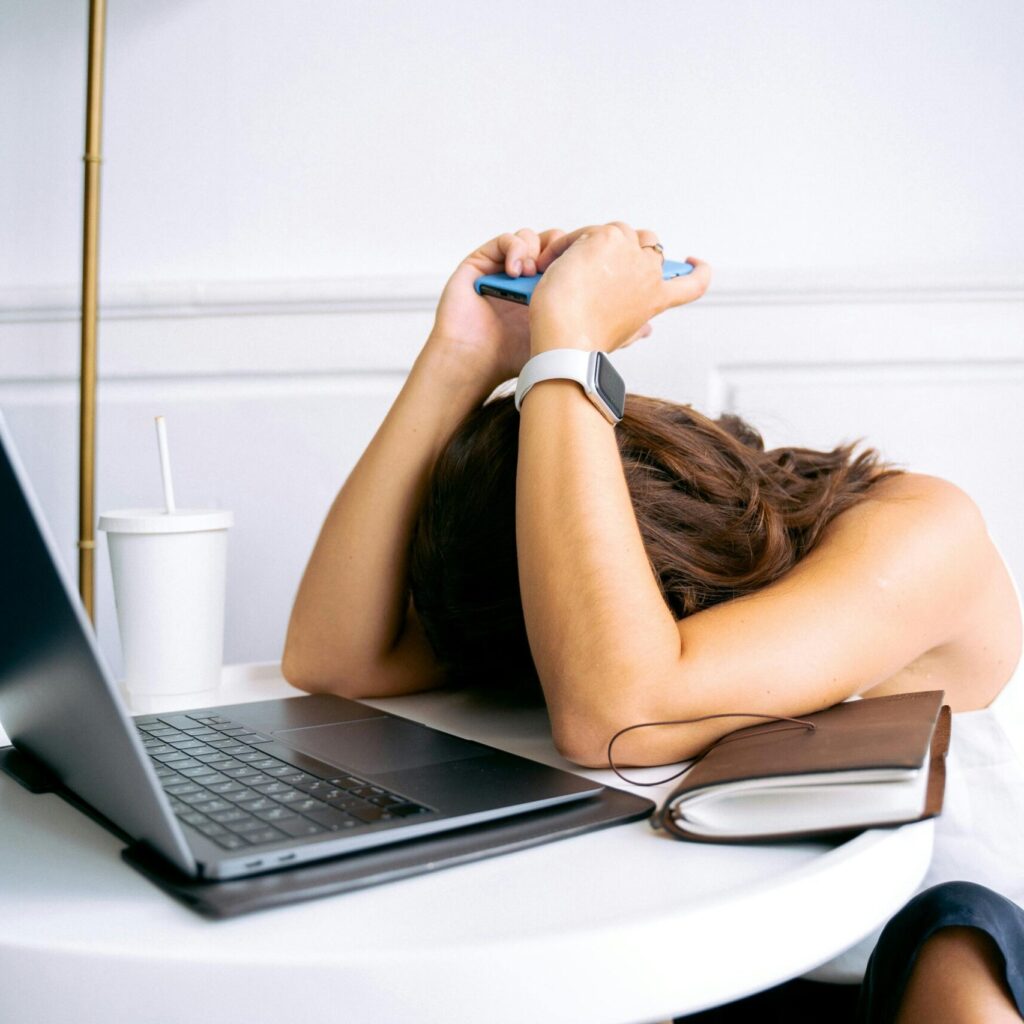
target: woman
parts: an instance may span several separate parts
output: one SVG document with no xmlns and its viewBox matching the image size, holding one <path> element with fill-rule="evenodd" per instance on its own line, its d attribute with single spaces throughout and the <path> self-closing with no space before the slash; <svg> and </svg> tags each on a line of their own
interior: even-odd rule
<svg viewBox="0 0 1024 1024">
<path fill-rule="evenodd" d="M 608 738 L 627 725 L 732 711 L 795 716 L 860 696 L 942 688 L 954 713 L 986 710 L 1007 684 L 1021 655 L 1021 616 L 1014 586 L 974 504 L 957 488 L 936 478 L 888 471 L 870 454 L 758 451 L 755 435 L 736 420 L 717 425 L 681 407 L 630 397 L 624 424 L 613 428 L 573 381 L 545 379 L 526 395 L 518 420 L 506 403 L 479 408 L 496 386 L 518 375 L 529 358 L 554 349 L 615 350 L 647 335 L 656 314 L 699 298 L 710 283 L 709 267 L 697 259 L 688 277 L 663 282 L 657 236 L 618 222 L 564 233 L 521 230 L 492 240 L 463 260 L 442 293 L 433 330 L 397 400 L 330 510 L 296 598 L 283 659 L 284 675 L 300 688 L 358 697 L 395 695 L 439 685 L 452 675 L 471 676 L 475 650 L 517 667 L 513 678 L 540 680 L 558 750 L 581 765 L 606 766 Z M 685 759 L 746 721 L 741 718 L 629 733 L 615 749 L 623 764 L 654 765 Z M 475 295 L 475 277 L 504 270 L 512 275 L 544 273 L 528 308 Z M 473 522 L 493 520 L 497 540 L 480 545 L 485 557 L 459 549 Z M 483 494 L 482 507 L 458 521 L 472 495 Z M 449 577 L 463 578 L 455 593 L 433 585 Z M 688 501 L 688 515 L 672 516 L 678 494 Z M 1008 893 L 996 858 L 994 888 Z"/>
</svg>

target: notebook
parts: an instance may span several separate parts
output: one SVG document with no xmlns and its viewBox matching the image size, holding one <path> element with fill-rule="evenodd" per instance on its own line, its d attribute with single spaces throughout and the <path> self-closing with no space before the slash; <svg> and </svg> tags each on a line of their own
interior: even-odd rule
<svg viewBox="0 0 1024 1024">
<path fill-rule="evenodd" d="M 941 691 L 929 691 L 850 701 L 795 719 L 767 722 L 732 732 L 713 745 L 686 773 L 652 820 L 675 837 L 694 841 L 736 843 L 822 836 L 910 822 L 936 815 L 941 812 L 951 719 Z"/>
</svg>

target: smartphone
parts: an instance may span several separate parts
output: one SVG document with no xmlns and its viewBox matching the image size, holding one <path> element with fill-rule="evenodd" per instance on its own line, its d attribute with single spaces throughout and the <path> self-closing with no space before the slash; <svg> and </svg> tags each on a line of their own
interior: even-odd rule
<svg viewBox="0 0 1024 1024">
<path fill-rule="evenodd" d="M 476 292 L 481 295 L 493 297 L 528 305 L 534 290 L 542 275 L 524 276 L 514 278 L 504 274 L 483 275 L 475 281 L 474 286 Z M 663 279 L 668 280 L 676 277 L 688 275 L 694 268 L 691 263 L 665 260 L 663 266 Z"/>
</svg>

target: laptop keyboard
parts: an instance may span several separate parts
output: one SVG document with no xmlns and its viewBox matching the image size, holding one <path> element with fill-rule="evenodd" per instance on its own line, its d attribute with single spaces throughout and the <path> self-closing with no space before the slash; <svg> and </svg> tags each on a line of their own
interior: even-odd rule
<svg viewBox="0 0 1024 1024">
<path fill-rule="evenodd" d="M 198 713 L 135 718 L 141 738 L 176 816 L 228 851 L 304 837 L 386 826 L 397 820 L 428 813 L 430 809 L 357 777 L 323 765 L 323 778 L 268 754 L 260 745 L 273 742 L 272 738 L 218 715 Z"/>
</svg>

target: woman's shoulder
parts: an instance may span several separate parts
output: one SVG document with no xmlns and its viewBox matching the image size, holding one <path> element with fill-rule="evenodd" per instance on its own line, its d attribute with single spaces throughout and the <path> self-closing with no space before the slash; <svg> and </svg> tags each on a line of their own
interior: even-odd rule
<svg viewBox="0 0 1024 1024">
<path fill-rule="evenodd" d="M 974 533 L 987 534 L 983 517 L 976 503 L 962 488 L 945 478 L 919 473 L 901 472 L 883 478 L 874 484 L 866 494 L 864 505 L 878 515 L 897 510 L 903 515 L 921 520 L 923 524 L 934 524 L 936 528 L 965 528 Z"/>
<path fill-rule="evenodd" d="M 990 538 L 983 516 L 977 505 L 965 491 L 950 481 L 926 474 L 903 472 L 886 477 L 873 484 L 859 503 L 837 517 L 825 532 L 822 547 L 851 548 L 872 559 L 902 569 L 920 579 L 930 577 L 933 583 L 963 584 L 961 576 L 967 573 L 976 578 L 981 564 L 1002 565 Z"/>
<path fill-rule="evenodd" d="M 960 709 L 987 704 L 1003 684 L 1020 655 L 1021 628 L 1019 604 L 1009 572 L 990 536 L 978 504 L 962 489 L 948 480 L 923 474 L 905 473 L 879 480 L 862 503 L 836 519 L 834 532 L 824 542 L 864 552 L 865 558 L 884 571 L 892 586 L 906 595 L 904 609 L 908 628 L 920 617 L 922 626 L 938 627 L 939 643 L 873 695 L 921 687 L 920 676 L 950 677 L 946 688 L 958 692 Z"/>
</svg>

